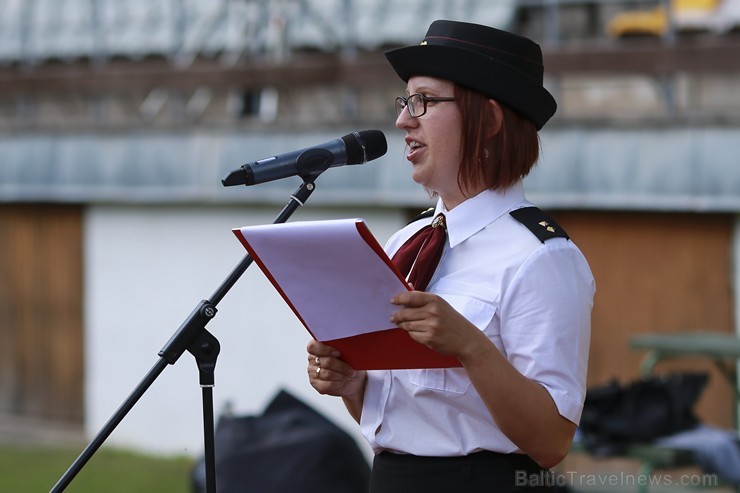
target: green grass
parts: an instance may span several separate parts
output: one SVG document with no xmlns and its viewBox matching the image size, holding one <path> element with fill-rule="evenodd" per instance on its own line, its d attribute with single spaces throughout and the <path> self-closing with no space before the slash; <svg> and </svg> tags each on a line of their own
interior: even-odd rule
<svg viewBox="0 0 740 493">
<path fill-rule="evenodd" d="M 148 493 L 154 491 L 158 493 L 187 493 L 191 492 L 189 476 L 193 463 L 193 459 L 184 457 L 164 458 L 104 447 L 95 454 L 64 491 L 71 493 Z M 64 474 L 83 449 L 0 445 L 0 493 L 27 493 L 48 492 Z"/>
</svg>

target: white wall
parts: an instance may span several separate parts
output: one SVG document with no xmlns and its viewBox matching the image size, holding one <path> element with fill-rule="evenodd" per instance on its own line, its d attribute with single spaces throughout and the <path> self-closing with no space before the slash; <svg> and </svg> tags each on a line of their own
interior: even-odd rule
<svg viewBox="0 0 740 493">
<path fill-rule="evenodd" d="M 230 229 L 246 225 L 272 223 L 280 208 L 130 206 L 102 205 L 88 208 L 85 223 L 85 394 L 86 430 L 90 438 L 95 435 L 159 358 L 157 354 L 201 299 L 209 298 L 246 252 Z M 253 264 L 219 305 L 219 313 L 207 327 L 222 344 L 216 369 L 215 406 L 216 416 L 228 400 L 233 402 L 237 414 L 259 414 L 280 388 L 285 388 L 353 434 L 364 451 L 370 454 L 354 422 L 347 414 L 338 398 L 318 395 L 308 384 L 306 372 L 308 333 L 257 268 Z M 155 453 L 201 454 L 203 441 L 200 386 L 195 360 L 187 351 L 174 366 L 168 366 L 105 444 L 130 447 Z M 298 210 L 291 220 L 363 217 L 381 244 L 404 222 L 401 212 L 311 208 L 310 204 Z"/>
</svg>

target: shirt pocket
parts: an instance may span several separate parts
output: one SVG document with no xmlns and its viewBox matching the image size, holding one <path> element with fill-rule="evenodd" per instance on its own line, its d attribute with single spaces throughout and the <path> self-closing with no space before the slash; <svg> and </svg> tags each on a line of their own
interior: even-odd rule
<svg viewBox="0 0 740 493">
<path fill-rule="evenodd" d="M 489 301 L 477 296 L 470 296 L 467 292 L 478 289 L 474 286 L 462 285 L 458 283 L 445 282 L 435 284 L 434 292 L 443 298 L 457 311 L 482 331 L 488 327 L 496 312 L 496 306 L 493 300 L 495 296 L 489 297 L 491 293 L 486 293 L 482 296 L 491 300 Z M 452 368 L 450 369 L 433 369 L 411 370 L 409 377 L 410 383 L 422 388 L 461 394 L 466 392 L 471 384 L 466 372 L 463 368 Z"/>
</svg>

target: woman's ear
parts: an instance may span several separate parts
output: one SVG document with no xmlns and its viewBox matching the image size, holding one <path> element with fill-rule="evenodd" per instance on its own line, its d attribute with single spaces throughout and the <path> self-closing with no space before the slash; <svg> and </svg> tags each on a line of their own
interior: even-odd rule
<svg viewBox="0 0 740 493">
<path fill-rule="evenodd" d="M 499 133 L 502 127 L 503 123 L 503 112 L 500 105 L 497 101 L 493 99 L 488 99 L 488 109 L 491 113 L 492 118 L 491 119 L 492 125 L 486 129 L 486 138 L 490 139 L 491 138 Z"/>
</svg>

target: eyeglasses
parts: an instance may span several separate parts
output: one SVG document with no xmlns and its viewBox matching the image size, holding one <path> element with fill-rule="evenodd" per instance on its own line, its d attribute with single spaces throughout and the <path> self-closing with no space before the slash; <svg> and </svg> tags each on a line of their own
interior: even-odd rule
<svg viewBox="0 0 740 493">
<path fill-rule="evenodd" d="M 431 97 L 418 93 L 410 95 L 408 98 L 402 97 L 397 97 L 395 100 L 395 106 L 398 117 L 400 116 L 404 109 L 408 107 L 410 115 L 415 118 L 423 116 L 427 110 L 427 104 L 429 103 L 454 101 L 455 99 L 451 97 Z"/>
</svg>

